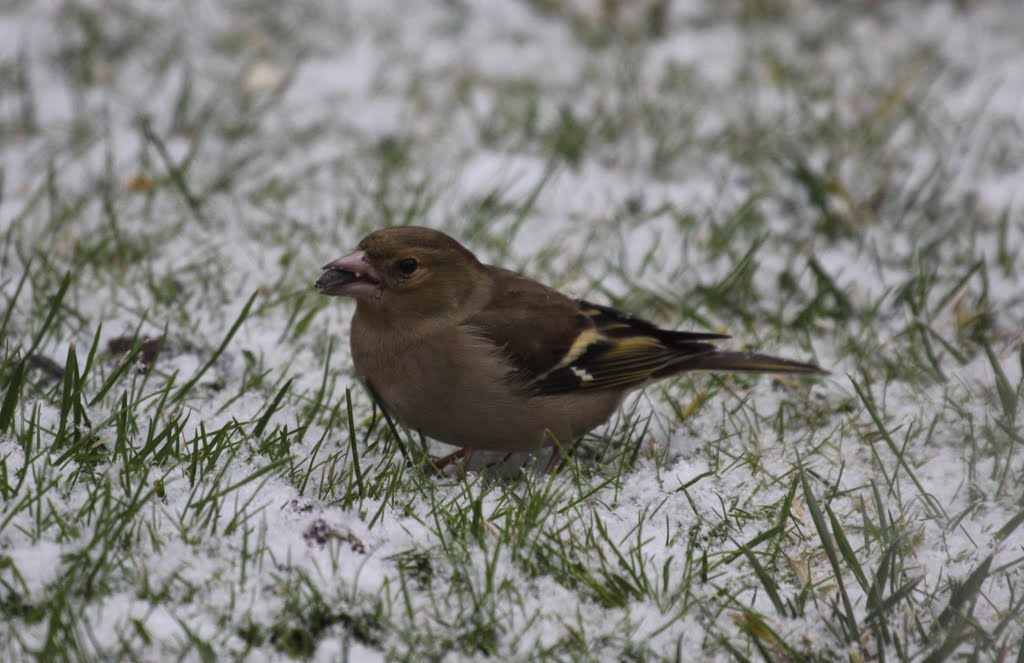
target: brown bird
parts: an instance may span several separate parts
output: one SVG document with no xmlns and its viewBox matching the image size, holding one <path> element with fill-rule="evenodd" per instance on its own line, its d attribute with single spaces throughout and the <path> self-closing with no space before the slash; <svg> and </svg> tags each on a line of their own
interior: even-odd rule
<svg viewBox="0 0 1024 663">
<path fill-rule="evenodd" d="M 365 237 L 356 250 L 326 265 L 316 285 L 322 295 L 354 297 L 357 306 L 351 323 L 351 353 L 356 372 L 397 419 L 431 438 L 463 449 L 434 462 L 440 467 L 477 449 L 512 452 L 535 451 L 552 444 L 556 446 L 547 469 L 553 468 L 560 450 L 607 420 L 628 393 L 654 380 L 693 370 L 823 374 L 818 366 L 760 354 L 722 351 L 707 341 L 728 338 L 719 334 L 667 330 L 612 308 L 569 297 L 515 272 L 482 263 L 468 250 L 445 233 L 422 227 L 381 228 Z"/>
</svg>

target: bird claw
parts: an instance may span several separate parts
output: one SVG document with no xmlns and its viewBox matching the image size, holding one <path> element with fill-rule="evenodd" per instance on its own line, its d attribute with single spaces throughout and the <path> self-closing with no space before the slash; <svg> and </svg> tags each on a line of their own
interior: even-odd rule
<svg viewBox="0 0 1024 663">
<path fill-rule="evenodd" d="M 454 462 L 458 461 L 460 465 L 465 466 L 469 461 L 472 455 L 473 451 L 472 447 L 464 447 L 453 453 L 432 460 L 432 464 L 435 469 L 441 471 Z"/>
</svg>

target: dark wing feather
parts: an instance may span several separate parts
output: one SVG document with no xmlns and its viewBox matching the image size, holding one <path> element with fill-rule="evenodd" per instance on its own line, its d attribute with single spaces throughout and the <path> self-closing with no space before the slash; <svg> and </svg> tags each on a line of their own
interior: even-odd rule
<svg viewBox="0 0 1024 663">
<path fill-rule="evenodd" d="M 489 305 L 463 322 L 468 331 L 493 343 L 507 358 L 512 367 L 509 379 L 522 384 L 528 384 L 547 375 L 564 359 L 581 337 L 594 328 L 594 322 L 582 313 L 575 302 L 554 290 L 507 270 L 492 268 L 498 275 L 495 292 Z"/>
<path fill-rule="evenodd" d="M 638 387 L 654 377 L 670 372 L 671 367 L 689 358 L 714 352 L 714 346 L 703 341 L 725 338 L 721 335 L 663 330 L 649 322 L 607 307 L 570 299 L 547 287 L 501 269 L 497 289 L 490 305 L 463 322 L 470 332 L 489 340 L 505 355 L 511 365 L 507 380 L 528 395 L 552 395 L 580 390 L 625 389 Z"/>
<path fill-rule="evenodd" d="M 575 303 L 582 313 L 590 317 L 606 336 L 613 338 L 635 336 L 639 334 L 650 336 L 657 339 L 667 346 L 673 347 L 687 342 L 728 339 L 728 335 L 711 333 L 678 331 L 662 329 L 650 322 L 613 308 L 596 304 L 583 300 L 576 300 Z"/>
<path fill-rule="evenodd" d="M 647 321 L 607 307 L 580 300 L 576 302 L 581 313 L 591 320 L 598 334 L 596 340 L 568 364 L 557 368 L 531 385 L 532 392 L 541 394 L 560 393 L 576 390 L 607 389 L 628 389 L 638 387 L 655 377 L 671 372 L 671 368 L 686 359 L 713 353 L 716 346 L 703 341 L 726 337 L 716 334 L 672 331 L 662 329 Z"/>
</svg>

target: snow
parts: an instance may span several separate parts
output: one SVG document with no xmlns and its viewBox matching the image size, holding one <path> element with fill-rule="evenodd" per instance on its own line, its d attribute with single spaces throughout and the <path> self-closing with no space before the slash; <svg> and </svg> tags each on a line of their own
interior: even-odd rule
<svg viewBox="0 0 1024 663">
<path fill-rule="evenodd" d="M 797 25 L 745 27 L 711 2 L 672 2 L 667 35 L 646 45 L 605 50 L 583 44 L 571 23 L 524 2 L 399 3 L 354 0 L 283 8 L 269 26 L 231 2 L 147 3 L 133 9 L 152 20 L 147 35 L 128 20 L 100 24 L 107 35 L 152 40 L 126 61 L 92 61 L 98 83 L 81 86 L 57 57 L 69 19 L 58 3 L 17 3 L 0 13 L 0 64 L 26 63 L 39 133 L 18 134 L 18 94 L 0 95 L 0 230 L 49 249 L 52 276 L 86 267 L 73 289 L 73 310 L 89 324 L 67 326 L 42 350 L 61 360 L 72 342 L 82 356 L 101 321 L 100 347 L 125 334 L 160 335 L 166 327 L 179 346 L 156 366 L 181 384 L 200 369 L 257 288 L 315 307 L 310 285 L 320 264 L 345 252 L 386 214 L 366 193 L 376 185 L 380 142 L 409 140 L 413 175 L 398 175 L 384 199 L 401 212 L 413 196 L 417 176 L 439 189 L 422 219 L 468 233 L 481 258 L 527 270 L 539 254 L 554 247 L 558 287 L 584 297 L 596 279 L 607 294 L 624 295 L 634 282 L 673 295 L 720 280 L 735 264 L 734 256 L 705 257 L 711 224 L 683 243 L 677 213 L 717 219 L 761 191 L 747 161 L 703 148 L 722 136 L 755 134 L 751 116 L 793 140 L 809 117 L 866 130 L 922 80 L 936 124 L 907 122 L 889 134 L 875 164 L 840 155 L 834 169 L 859 200 L 890 177 L 907 193 L 925 188 L 937 168 L 944 175 L 941 210 L 969 218 L 1007 211 L 1007 229 L 977 228 L 976 247 L 950 240 L 939 256 L 985 258 L 988 294 L 1003 341 L 993 347 L 1009 385 L 1021 384 L 1020 333 L 1024 320 L 1020 272 L 994 266 L 1001 240 L 1016 254 L 1024 242 L 1022 227 L 1024 85 L 1024 10 L 1012 3 L 866 4 L 858 18 L 810 2 Z M 568 633 L 613 634 L 666 657 L 710 647 L 709 622 L 730 636 L 742 632 L 725 611 L 710 617 L 644 599 L 610 607 L 585 599 L 550 575 L 529 576 L 492 535 L 454 561 L 445 557 L 430 505 L 367 499 L 349 509 L 302 492 L 282 473 L 272 473 L 232 491 L 212 524 L 200 520 L 196 497 L 240 483 L 267 462 L 246 447 L 233 454 L 216 486 L 194 487 L 181 469 L 150 468 L 166 494 L 143 509 L 130 563 L 106 594 L 80 604 L 87 652 L 102 656 L 131 641 L 145 659 L 180 651 L 193 636 L 215 643 L 221 657 L 246 652 L 239 625 L 276 623 L 288 606 L 281 578 L 310 577 L 329 605 L 352 616 L 386 605 L 393 621 L 447 637 L 485 612 L 501 618 L 500 657 L 526 659 L 537 647 L 556 649 Z M 1011 570 L 987 583 L 981 623 L 992 624 L 1019 589 L 1024 531 L 993 537 L 1020 510 L 1001 481 L 1019 485 L 1020 459 L 977 450 L 1000 410 L 989 393 L 997 378 L 983 353 L 937 384 L 871 383 L 887 428 L 898 438 L 935 418 L 934 435 L 910 440 L 910 469 L 930 502 L 951 515 L 974 509 L 948 531 L 924 515 L 929 507 L 884 441 L 867 448 L 849 428 L 874 426 L 867 413 L 837 414 L 824 429 L 781 440 L 747 414 L 747 429 L 714 404 L 682 424 L 656 388 L 633 401 L 639 417 L 651 417 L 650 440 L 620 489 L 603 491 L 540 530 L 567 545 L 580 545 L 599 518 L 610 540 L 654 569 L 673 569 L 661 596 L 680 586 L 688 544 L 715 555 L 724 539 L 746 542 L 765 527 L 740 521 L 736 513 L 782 503 L 792 471 L 800 454 L 822 447 L 809 461 L 818 497 L 834 487 L 833 509 L 856 514 L 861 488 L 873 484 L 899 514 L 911 500 L 918 521 L 902 523 L 922 592 L 942 592 L 950 581 L 962 581 L 988 554 Z M 799 236 L 858 310 L 881 299 L 880 330 L 849 321 L 850 338 L 870 332 L 881 357 L 897 350 L 911 320 L 893 294 L 912 277 L 906 262 L 949 228 L 936 222 L 934 238 L 903 233 L 894 201 L 854 237 L 825 242 L 782 201 L 803 200 L 791 183 L 779 182 L 780 198 L 757 202 L 767 239 L 756 287 L 766 302 L 780 301 L 774 285 L 795 259 L 776 237 Z M 322 347 L 333 341 L 332 398 L 354 384 L 346 351 L 350 306 L 334 303 L 318 312 L 305 338 L 287 338 L 288 306 L 248 320 L 185 406 L 187 444 L 212 444 L 212 431 L 259 416 L 268 395 L 257 389 L 233 401 L 243 377 L 266 371 L 268 385 L 294 377 L 293 393 L 316 393 L 323 378 Z M 201 223 L 179 197 L 118 193 L 124 237 L 152 238 L 161 247 L 147 263 L 90 275 L 77 248 L 109 223 L 95 199 L 65 228 L 40 211 L 18 216 L 37 192 L 46 190 L 48 155 L 74 143 L 75 123 L 95 122 L 79 146 L 62 152 L 53 174 L 64 205 L 92 190 L 109 166 L 119 181 L 166 172 L 135 123 L 140 113 L 150 116 L 173 161 L 195 159 L 185 178 L 197 193 L 221 175 L 230 175 L 229 193 L 205 198 Z M 551 126 L 565 107 L 586 121 L 593 108 L 627 108 L 630 94 L 653 99 L 675 74 L 693 76 L 692 90 L 668 116 L 702 142 L 661 171 L 653 166 L 659 145 L 648 135 L 593 141 L 579 165 L 556 165 L 536 144 L 483 143 L 484 130 L 523 102 L 508 91 L 520 83 L 535 85 L 537 131 Z M 86 519 L 77 538 L 42 529 L 23 511 L 0 529 L 0 579 L 28 601 L 45 602 L 68 554 L 84 551 L 93 525 Z M 47 465 L 59 451 L 26 459 L 23 446 L 7 436 L 0 443 L 8 477 L 27 467 L 31 491 L 57 480 L 55 510 L 73 514 L 87 502 L 87 481 L 70 482 L 71 468 Z M 839 338 L 813 337 L 810 345 L 833 371 L 808 397 L 840 411 L 859 400 L 847 375 L 858 376 L 858 359 L 845 355 Z M 808 68 L 831 92 L 806 107 L 798 91 L 768 84 L 774 59 L 798 61 L 804 39 L 835 39 Z M 455 590 L 405 592 L 396 558 L 411 550 L 430 558 L 438 585 L 462 573 L 468 586 L 503 588 L 473 607 Z M 317 640 L 312 659 L 374 661 L 417 646 L 384 632 L 378 646 L 358 641 L 336 624 Z M 480 230 L 465 213 L 493 192 L 504 202 L 523 202 L 545 183 L 514 239 L 501 241 L 513 218 Z M 478 498 L 487 517 L 508 506 L 501 493 L 474 474 L 440 480 L 439 499 L 464 506 Z M 812 611 L 771 624 L 786 641 L 805 638 L 809 651 L 833 653 L 837 642 Z M 774 615 L 770 598 L 735 564 L 715 568 L 710 585 L 739 592 L 754 610 Z M 794 404 L 765 381 L 739 395 L 765 417 Z M 704 455 L 705 441 L 716 439 L 736 454 L 756 448 L 760 475 Z M 48 295 L 48 279 L 30 279 L 21 294 L 11 328 L 20 339 L 31 335 L 23 304 Z M 2 294 L 12 299 L 22 266 L 6 248 L 0 256 Z M 17 624 L 25 650 L 42 644 L 46 622 Z M 950 338 L 959 332 L 952 304 L 927 322 Z M 623 90 L 612 86 L 627 57 L 638 59 L 640 76 Z M 55 431 L 61 412 L 36 393 L 40 426 Z M 916 51 L 936 51 L 940 69 L 919 71 L 905 62 Z M 569 3 L 582 23 L 599 25 L 597 3 Z M 300 421 L 304 404 L 288 401 L 271 424 Z M 314 421 L 295 453 L 308 455 L 325 430 Z M 773 352 L 802 356 L 798 339 L 769 339 Z M 179 276 L 160 303 L 143 283 Z M 819 583 L 830 570 L 818 560 L 794 559 Z M 305 536 L 320 519 L 332 534 L 323 546 Z M 630 200 L 641 201 L 641 219 L 622 228 Z M 908 491 L 890 491 L 875 469 L 879 464 Z M 284 95 L 265 115 L 246 114 L 279 91 Z M 596 544 L 576 554 L 594 565 L 607 548 Z M 178 36 L 188 46 L 167 64 L 161 57 Z M 810 165 L 823 170 L 836 154 L 808 152 Z M 247 653 L 254 661 L 277 658 L 265 642 Z M 799 528 L 814 532 L 807 509 L 794 503 Z M 785 591 L 800 591 L 799 572 L 779 578 Z M 332 454 L 349 443 L 336 429 L 326 444 Z M 955 135 L 927 141 L 941 119 Z M 366 394 L 352 390 L 360 414 L 370 413 Z M 722 531 L 693 533 L 698 523 L 722 523 Z M 192 131 L 207 112 L 215 129 Z M 972 419 L 957 418 L 947 404 L 959 403 Z M 596 643 L 595 658 L 622 650 Z M 280 180 L 292 190 L 276 199 L 272 186 Z M 741 344 L 764 330 L 736 330 Z M 92 9 L 108 20 L 115 12 L 97 2 Z M 672 459 L 664 468 L 650 459 L 658 452 Z M 756 237 L 729 248 L 741 256 Z M 451 648 L 444 660 L 474 658 Z"/>
</svg>

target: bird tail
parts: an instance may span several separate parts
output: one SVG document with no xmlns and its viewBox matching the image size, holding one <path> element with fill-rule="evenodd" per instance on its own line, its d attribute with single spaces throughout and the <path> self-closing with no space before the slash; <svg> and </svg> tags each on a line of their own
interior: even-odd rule
<svg viewBox="0 0 1024 663">
<path fill-rule="evenodd" d="M 714 351 L 689 357 L 671 366 L 671 373 L 693 370 L 729 371 L 734 372 L 815 374 L 827 374 L 828 372 L 813 364 L 801 362 L 755 353 L 723 351 Z"/>
</svg>

